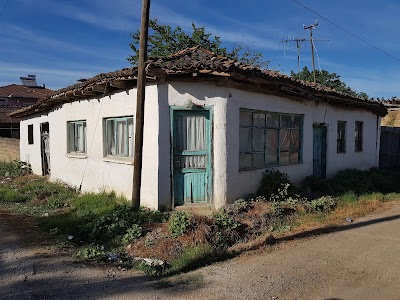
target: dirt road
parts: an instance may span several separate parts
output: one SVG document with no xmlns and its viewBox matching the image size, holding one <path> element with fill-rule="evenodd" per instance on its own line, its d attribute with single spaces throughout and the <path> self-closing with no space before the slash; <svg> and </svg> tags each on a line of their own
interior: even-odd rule
<svg viewBox="0 0 400 300">
<path fill-rule="evenodd" d="M 0 212 L 0 299 L 244 299 L 400 299 L 400 204 L 387 211 L 374 214 L 345 225 L 332 233 L 300 239 L 289 240 L 274 247 L 236 258 L 232 260 L 168 279 L 153 281 L 134 271 L 121 271 L 110 267 L 96 268 L 75 263 L 68 255 L 44 249 L 39 241 L 43 240 L 32 225 L 32 220 L 5 214 Z"/>
</svg>

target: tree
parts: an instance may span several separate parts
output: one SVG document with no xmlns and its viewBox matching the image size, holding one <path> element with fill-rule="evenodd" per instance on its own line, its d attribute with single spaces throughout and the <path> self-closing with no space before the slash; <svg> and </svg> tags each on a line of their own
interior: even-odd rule
<svg viewBox="0 0 400 300">
<path fill-rule="evenodd" d="M 354 97 L 358 97 L 362 99 L 368 100 L 369 96 L 364 92 L 359 93 L 354 90 L 341 80 L 341 76 L 334 73 L 330 73 L 325 70 L 316 70 L 316 82 L 324 86 L 329 87 L 343 93 Z M 305 66 L 301 72 L 295 73 L 292 69 L 291 76 L 297 79 L 309 82 L 313 82 L 314 80 L 313 73 L 309 71 Z"/>
<path fill-rule="evenodd" d="M 149 27 L 151 30 L 148 41 L 148 56 L 167 56 L 175 53 L 183 49 L 199 46 L 215 53 L 215 54 L 239 60 L 247 64 L 264 69 L 268 68 L 269 61 L 264 58 L 262 53 L 253 49 L 244 43 L 240 43 L 237 45 L 230 51 L 221 45 L 222 43 L 219 36 L 212 36 L 212 33 L 207 33 L 205 27 L 198 27 L 192 22 L 192 32 L 189 34 L 183 31 L 181 27 L 172 28 L 170 25 L 165 25 L 159 24 L 157 19 L 149 20 Z M 130 36 L 132 36 L 133 42 L 129 44 L 133 52 L 127 59 L 131 64 L 136 65 L 138 61 L 138 50 L 139 46 L 140 32 L 137 31 Z"/>
</svg>

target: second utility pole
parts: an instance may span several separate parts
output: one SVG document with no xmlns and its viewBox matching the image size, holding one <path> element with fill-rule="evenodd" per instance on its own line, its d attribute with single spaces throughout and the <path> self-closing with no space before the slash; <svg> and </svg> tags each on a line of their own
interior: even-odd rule
<svg viewBox="0 0 400 300">
<path fill-rule="evenodd" d="M 149 22 L 150 0 L 143 0 L 142 5 L 141 26 L 140 30 L 139 53 L 138 65 L 137 88 L 136 115 L 135 130 L 134 134 L 135 138 L 134 149 L 134 162 L 132 194 L 132 203 L 133 207 L 138 208 L 140 207 L 140 196 L 142 168 L 143 137 L 144 117 L 145 92 L 146 80 L 145 63 L 147 59 L 148 26 Z"/>
<path fill-rule="evenodd" d="M 305 30 L 310 30 L 310 39 L 312 55 L 312 62 L 313 70 L 314 84 L 316 84 L 316 75 L 315 66 L 314 51 L 313 34 L 313 30 L 317 25 L 318 27 L 318 20 L 316 20 L 315 24 L 311 25 L 307 27 L 305 25 L 303 26 Z"/>
</svg>

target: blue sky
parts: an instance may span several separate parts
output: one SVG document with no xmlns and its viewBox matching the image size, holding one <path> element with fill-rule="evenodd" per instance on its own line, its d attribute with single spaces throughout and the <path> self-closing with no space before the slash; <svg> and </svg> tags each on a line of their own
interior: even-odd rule
<svg viewBox="0 0 400 300">
<path fill-rule="evenodd" d="M 343 80 L 355 90 L 365 92 L 371 97 L 385 97 L 400 96 L 400 47 L 397 20 L 400 13 L 400 2 L 393 0 L 369 1 L 353 0 L 320 1 L 314 0 L 296 0 L 355 35 L 395 57 L 388 56 L 345 32 L 291 0 L 244 1 L 176 0 L 151 0 L 151 18 L 157 17 L 160 22 L 190 30 L 192 21 L 198 26 L 205 26 L 207 31 L 219 36 L 227 48 L 239 42 L 243 42 L 262 52 L 265 57 L 272 60 L 271 66 L 283 73 L 298 69 L 295 43 L 285 45 L 280 41 L 289 37 L 309 38 L 309 32 L 303 29 L 303 24 L 310 25 L 318 18 L 319 24 L 314 33 L 314 38 L 331 40 L 315 43 L 318 54 L 315 66 L 341 75 Z M 126 59 L 130 53 L 130 34 L 139 28 L 141 0 L 69 0 L 8 0 L 0 0 L 0 13 L 5 8 L 0 18 L 0 86 L 19 82 L 19 77 L 35 73 L 38 77 L 38 83 L 53 89 L 58 89 L 75 83 L 77 79 L 91 77 L 102 72 L 107 72 L 129 66 Z M 301 65 L 311 67 L 310 45 L 307 41 L 301 47 Z"/>
</svg>

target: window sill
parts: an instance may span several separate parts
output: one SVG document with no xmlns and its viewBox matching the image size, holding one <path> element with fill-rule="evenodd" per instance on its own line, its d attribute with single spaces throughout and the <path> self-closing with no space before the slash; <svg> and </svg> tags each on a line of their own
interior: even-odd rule
<svg viewBox="0 0 400 300">
<path fill-rule="evenodd" d="M 103 157 L 103 161 L 106 162 L 116 163 L 121 164 L 132 165 L 134 164 L 133 159 L 132 157 L 120 157 L 106 156 L 108 157 Z"/>
<path fill-rule="evenodd" d="M 88 157 L 86 153 L 67 153 L 66 157 L 67 156 L 69 158 L 85 159 Z"/>
<path fill-rule="evenodd" d="M 254 168 L 240 169 L 239 168 L 239 172 L 243 172 L 250 171 L 260 170 L 274 168 L 289 166 L 300 165 L 304 163 L 302 162 L 295 162 L 297 163 L 281 164 L 275 164 L 267 165 L 263 167 Z"/>
</svg>

